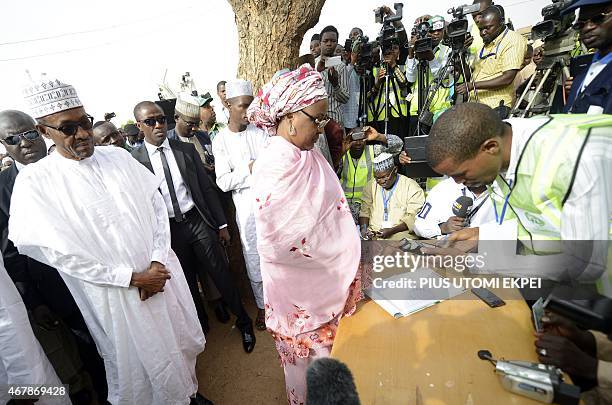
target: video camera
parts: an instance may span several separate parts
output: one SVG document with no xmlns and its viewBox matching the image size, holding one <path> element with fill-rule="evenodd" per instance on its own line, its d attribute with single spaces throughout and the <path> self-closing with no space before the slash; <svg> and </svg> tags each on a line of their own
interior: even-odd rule
<svg viewBox="0 0 612 405">
<path fill-rule="evenodd" d="M 414 26 L 411 32 L 412 36 L 416 37 L 415 46 L 415 54 L 422 54 L 433 50 L 433 44 L 432 40 L 428 35 L 431 29 L 430 23 L 423 21 L 418 24 Z"/>
<path fill-rule="evenodd" d="M 452 15 L 453 19 L 448 25 L 445 33 L 444 44 L 450 47 L 455 51 L 460 51 L 465 47 L 465 43 L 468 32 L 468 21 L 466 17 L 468 14 L 477 13 L 480 9 L 480 3 L 470 5 L 464 5 L 450 9 L 446 12 Z"/>
<path fill-rule="evenodd" d="M 392 23 L 403 20 L 403 3 L 394 3 L 395 15 L 391 17 L 389 16 L 383 16 L 382 8 L 375 9 L 375 21 L 378 23 L 382 23 L 383 25 L 379 34 L 377 41 L 381 48 L 383 55 L 390 52 L 392 49 L 393 45 L 397 43 L 397 33 L 402 31 L 402 29 L 396 30 Z"/>
<path fill-rule="evenodd" d="M 357 38 L 356 37 L 353 47 L 356 51 L 357 55 L 357 59 L 356 64 L 358 72 L 363 72 L 363 74 L 367 74 L 367 72 L 372 70 L 374 66 L 374 57 L 373 52 L 376 47 L 378 47 L 378 42 L 374 41 L 370 42 L 369 37 L 365 36 L 361 36 Z"/>
<path fill-rule="evenodd" d="M 571 13 L 561 17 L 561 11 L 567 7 L 572 3 L 572 0 L 553 0 L 553 3 L 543 8 L 541 12 L 544 19 L 543 21 L 538 23 L 532 27 L 531 35 L 532 39 L 543 39 L 556 37 L 568 30 L 571 26 L 574 17 L 575 16 Z"/>
</svg>

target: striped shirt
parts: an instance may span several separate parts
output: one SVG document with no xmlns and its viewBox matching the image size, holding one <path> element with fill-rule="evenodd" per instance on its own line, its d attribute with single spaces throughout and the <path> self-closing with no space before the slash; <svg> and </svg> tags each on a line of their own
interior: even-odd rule
<svg viewBox="0 0 612 405">
<path fill-rule="evenodd" d="M 328 96 L 328 116 L 333 119 L 341 125 L 343 124 L 342 106 L 347 103 L 349 99 L 348 76 L 348 71 L 346 65 L 341 64 L 334 67 L 334 68 L 338 74 L 338 86 L 334 87 L 329 80 L 328 69 L 321 72 L 324 80 L 325 86 Z"/>
<path fill-rule="evenodd" d="M 343 123 L 344 127 L 351 129 L 357 127 L 357 123 L 359 116 L 360 81 L 359 76 L 355 70 L 353 65 L 348 65 L 347 67 L 349 98 L 346 104 L 342 105 Z"/>
<path fill-rule="evenodd" d="M 507 29 L 489 44 L 482 46 L 475 56 L 474 69 L 474 78 L 476 82 L 494 79 L 502 75 L 504 72 L 512 70 L 520 70 L 527 47 L 527 41 L 524 37 L 512 30 Z M 497 108 L 503 99 L 505 106 L 511 107 L 514 101 L 515 93 L 512 81 L 509 85 L 491 90 L 481 90 L 477 88 L 478 101 L 493 108 Z"/>
<path fill-rule="evenodd" d="M 561 217 L 561 239 L 565 241 L 595 241 L 593 249 L 580 250 L 580 244 L 576 243 L 565 246 L 566 254 L 544 256 L 530 255 L 526 256 L 502 254 L 499 249 L 495 249 L 496 257 L 488 256 L 483 272 L 502 273 L 509 276 L 540 276 L 544 278 L 556 280 L 567 279 L 570 275 L 579 280 L 591 280 L 606 268 L 607 247 L 609 235 L 609 226 L 612 216 L 612 141 L 609 135 L 609 128 L 602 127 L 592 129 L 578 165 L 571 191 L 563 206 Z M 535 117 L 530 119 L 518 118 L 507 120 L 512 126 L 512 136 L 511 159 L 508 170 L 504 176 L 507 182 L 513 182 L 520 155 L 530 137 L 547 119 L 546 117 Z M 502 225 L 491 223 L 481 226 L 479 234 L 479 251 L 485 251 L 486 240 L 516 240 L 517 222 L 513 221 L 503 221 Z M 597 241 L 604 241 L 603 245 Z"/>
</svg>

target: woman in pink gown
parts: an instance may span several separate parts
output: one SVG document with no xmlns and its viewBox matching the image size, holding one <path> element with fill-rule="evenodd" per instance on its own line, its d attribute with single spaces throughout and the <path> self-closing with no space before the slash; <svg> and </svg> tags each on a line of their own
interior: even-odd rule
<svg viewBox="0 0 612 405">
<path fill-rule="evenodd" d="M 256 223 L 263 284 L 267 328 L 274 338 L 284 372 L 289 404 L 304 404 L 306 400 L 306 370 L 308 365 L 317 358 L 329 356 L 340 318 L 352 314 L 357 301 L 362 297 L 358 273 L 360 254 L 360 240 L 344 195 L 336 175 L 321 153 L 312 148 L 329 120 L 327 116 L 327 96 L 321 75 L 306 64 L 296 70 L 276 77 L 261 90 L 248 111 L 251 122 L 265 129 L 272 135 L 269 144 L 261 153 L 253 168 L 253 194 L 256 199 Z"/>
</svg>

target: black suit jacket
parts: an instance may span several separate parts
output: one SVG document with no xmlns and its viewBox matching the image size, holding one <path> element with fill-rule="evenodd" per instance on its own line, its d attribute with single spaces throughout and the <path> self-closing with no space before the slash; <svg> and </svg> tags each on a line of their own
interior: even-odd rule
<svg viewBox="0 0 612 405">
<path fill-rule="evenodd" d="M 15 164 L 0 173 L 0 247 L 3 256 L 5 267 L 10 277 L 14 281 L 20 292 L 27 308 L 31 310 L 42 304 L 47 305 L 52 311 L 72 324 L 68 318 L 80 322 L 82 318 L 74 300 L 57 270 L 26 256 L 19 254 L 18 250 L 8 238 L 8 224 L 11 200 L 13 189 L 18 172 L 17 168 Z"/>
<path fill-rule="evenodd" d="M 168 140 L 183 180 L 194 202 L 195 206 L 206 224 L 217 232 L 221 226 L 228 224 L 227 223 L 223 209 L 215 189 L 209 177 L 206 173 L 205 169 L 200 157 L 195 148 L 192 144 L 170 139 Z M 154 172 L 146 146 L 142 146 L 132 151 L 132 155 L 141 163 L 152 172 Z"/>
<path fill-rule="evenodd" d="M 569 97 L 564 111 L 575 113 L 586 113 L 591 105 L 602 106 L 604 114 L 612 114 L 612 63 L 608 63 L 606 67 L 599 73 L 585 89 L 583 93 L 578 93 L 586 76 L 588 69 L 581 74 L 575 77 L 573 81 Z"/>
</svg>

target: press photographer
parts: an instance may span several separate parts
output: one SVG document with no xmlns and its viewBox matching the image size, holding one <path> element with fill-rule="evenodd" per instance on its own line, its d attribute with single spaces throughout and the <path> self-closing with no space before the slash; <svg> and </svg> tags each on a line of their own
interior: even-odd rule
<svg viewBox="0 0 612 405">
<path fill-rule="evenodd" d="M 382 133 L 399 135 L 402 139 L 409 135 L 408 104 L 407 100 L 409 85 L 405 73 L 405 66 L 399 64 L 401 50 L 400 43 L 400 36 L 406 36 L 405 31 L 401 25 L 395 25 L 402 17 L 402 5 L 399 3 L 395 5 L 397 14 L 392 17 L 387 14 L 382 20 L 383 26 L 377 41 L 382 51 L 383 59 L 380 67 L 373 67 L 372 72 L 374 79 L 374 84 L 370 92 L 371 107 L 368 112 L 368 123 Z M 379 20 L 379 9 L 377 13 L 377 20 Z"/>
<path fill-rule="evenodd" d="M 479 102 L 494 108 L 499 107 L 501 102 L 508 107 L 514 103 L 514 89 L 513 82 L 522 65 L 528 42 L 519 34 L 509 29 L 504 22 L 503 14 L 498 6 L 491 6 L 482 12 L 480 18 L 475 20 L 483 40 L 484 44 L 477 53 L 475 57 L 473 77 L 475 83 L 469 82 L 457 85 L 456 90 L 460 95 L 469 93 L 477 95 Z"/>
<path fill-rule="evenodd" d="M 446 22 L 442 16 L 423 16 L 416 19 L 411 35 L 408 61 L 406 65 L 406 75 L 408 80 L 412 85 L 412 97 L 410 104 L 410 122 L 411 134 L 422 134 L 428 132 L 426 128 L 417 131 L 420 112 L 426 107 L 433 115 L 450 107 L 448 77 L 438 77 L 440 70 L 447 64 L 450 48 L 442 43 L 446 26 Z M 447 82 L 436 87 L 435 94 L 429 94 L 435 79 Z M 428 106 L 424 105 L 431 96 L 431 101 Z M 420 76 L 426 80 L 419 80 Z"/>
</svg>

